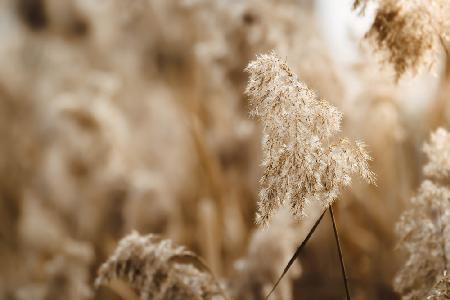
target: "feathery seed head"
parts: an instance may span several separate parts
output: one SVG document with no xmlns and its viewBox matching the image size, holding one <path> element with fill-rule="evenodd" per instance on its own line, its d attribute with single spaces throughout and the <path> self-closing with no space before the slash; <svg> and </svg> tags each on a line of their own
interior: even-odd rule
<svg viewBox="0 0 450 300">
<path fill-rule="evenodd" d="M 129 283 L 139 296 L 141 300 L 152 299 L 223 299 L 220 288 L 212 275 L 197 256 L 183 247 L 174 245 L 170 240 L 164 240 L 154 235 L 141 236 L 137 232 L 133 232 L 120 241 L 114 254 L 100 267 L 96 281 L 96 287 L 105 284 L 114 278 L 122 279 Z"/>
<path fill-rule="evenodd" d="M 446 0 L 378 0 L 379 6 L 372 26 L 365 36 L 374 43 L 376 49 L 380 51 L 384 55 L 384 59 L 393 66 L 396 74 L 397 80 L 406 72 L 417 73 L 422 67 L 431 68 L 438 59 L 438 55 L 445 45 L 444 40 L 450 28 L 448 13 L 450 9 L 450 2 Z M 355 0 L 354 8 L 360 7 L 364 8 L 368 1 Z"/>
<path fill-rule="evenodd" d="M 394 280 L 394 288 L 403 295 L 402 299 L 446 299 L 444 295 L 449 295 L 448 286 L 449 282 L 448 271 L 450 267 L 450 221 L 450 188 L 439 183 L 426 179 L 420 186 L 417 196 L 412 198 L 407 210 L 402 214 L 396 226 L 400 241 L 400 246 L 408 253 L 408 259 Z M 448 179 L 449 169 L 448 159 L 450 151 L 450 134 L 445 130 L 440 128 L 432 134 L 430 143 L 425 144 L 424 149 L 428 156 L 429 162 L 424 168 L 424 174 L 437 179 Z"/>
<path fill-rule="evenodd" d="M 339 132 L 342 115 L 335 107 L 321 99 L 301 81 L 297 77 L 283 61 L 274 52 L 258 56 L 256 60 L 250 63 L 245 70 L 250 74 L 246 94 L 250 97 L 251 115 L 258 118 L 263 123 L 263 132 L 262 145 L 264 156 L 262 163 L 264 170 L 261 182 L 260 200 L 258 204 L 257 223 L 266 224 L 274 212 L 281 206 L 285 204 L 289 205 L 293 214 L 299 218 L 304 217 L 306 205 L 314 201 L 319 201 L 329 206 L 338 195 L 340 187 L 351 184 L 351 175 L 356 173 L 369 182 L 374 182 L 374 176 L 368 167 L 369 156 L 362 143 L 354 143 L 344 139 L 332 145 L 330 139 Z"/>
</svg>

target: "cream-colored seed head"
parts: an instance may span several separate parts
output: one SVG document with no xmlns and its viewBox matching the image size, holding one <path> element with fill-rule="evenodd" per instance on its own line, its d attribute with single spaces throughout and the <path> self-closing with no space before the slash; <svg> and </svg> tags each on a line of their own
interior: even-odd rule
<svg viewBox="0 0 450 300">
<path fill-rule="evenodd" d="M 129 283 L 142 300 L 153 299 L 183 299 L 187 300 L 194 299 L 225 299 L 218 284 L 212 275 L 205 268 L 197 256 L 183 247 L 174 245 L 170 240 L 164 240 L 154 235 L 141 236 L 137 232 L 133 232 L 120 241 L 114 254 L 100 267 L 96 281 L 97 286 L 105 284 L 114 278 L 121 279 Z"/>
<path fill-rule="evenodd" d="M 440 54 L 445 46 L 447 36 L 450 30 L 450 22 L 447 14 L 450 9 L 450 2 L 446 0 L 378 0 L 378 7 L 374 21 L 366 36 L 368 40 L 372 41 L 376 49 L 382 53 L 385 61 L 392 65 L 398 79 L 405 73 L 409 72 L 413 74 L 417 73 L 421 68 L 432 68 L 438 59 Z M 354 7 L 362 7 L 363 9 L 369 0 L 355 0 Z"/>
<path fill-rule="evenodd" d="M 450 255 L 450 208 L 450 187 L 436 181 L 426 180 L 421 183 L 417 196 L 412 198 L 407 210 L 401 216 L 396 226 L 400 241 L 400 247 L 406 251 L 408 258 L 405 264 L 399 272 L 394 281 L 394 286 L 397 291 L 402 294 L 402 299 L 448 299 L 450 292 L 448 288 L 450 281 L 448 271 L 450 267 L 449 261 Z M 424 166 L 424 173 L 433 178 L 444 179 L 444 175 L 449 176 L 448 157 L 450 153 L 450 134 L 445 130 L 441 128 L 432 134 L 430 143 L 425 144 L 424 149 L 430 162 Z"/>
<path fill-rule="evenodd" d="M 251 62 L 246 69 L 250 76 L 245 94 L 250 97 L 251 115 L 258 118 L 263 123 L 263 133 L 262 144 L 264 157 L 262 164 L 264 171 L 261 181 L 260 200 L 258 204 L 257 223 L 266 224 L 274 212 L 282 205 L 288 205 L 295 216 L 301 219 L 305 214 L 305 209 L 311 202 L 320 201 L 328 207 L 338 196 L 340 187 L 351 185 L 351 175 L 356 173 L 369 182 L 374 182 L 374 174 L 369 170 L 368 163 L 370 159 L 362 142 L 351 142 L 345 138 L 334 143 L 331 138 L 339 133 L 342 114 L 333 106 L 321 99 L 292 73 L 287 64 L 273 53 L 258 56 L 256 60 Z"/>
</svg>

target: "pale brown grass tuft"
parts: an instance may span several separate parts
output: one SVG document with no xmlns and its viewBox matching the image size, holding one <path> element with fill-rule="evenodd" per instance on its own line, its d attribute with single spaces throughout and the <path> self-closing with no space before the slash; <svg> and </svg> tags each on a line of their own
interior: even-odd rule
<svg viewBox="0 0 450 300">
<path fill-rule="evenodd" d="M 133 232 L 120 241 L 114 254 L 100 267 L 96 281 L 96 286 L 107 284 L 112 279 L 117 278 L 128 282 L 142 300 L 149 299 L 225 299 L 218 284 L 201 259 L 191 252 L 180 246 L 176 246 L 169 240 L 164 240 L 154 235 L 141 236 L 137 232 Z"/>
<path fill-rule="evenodd" d="M 262 144 L 264 156 L 262 164 L 264 171 L 261 181 L 260 200 L 258 204 L 257 223 L 267 224 L 273 213 L 281 206 L 288 205 L 293 215 L 299 218 L 305 217 L 305 209 L 310 203 L 319 201 L 328 207 L 338 197 L 340 187 L 351 185 L 351 174 L 358 174 L 368 182 L 374 182 L 374 174 L 369 170 L 368 163 L 370 159 L 363 143 L 342 139 L 334 142 L 332 138 L 339 133 L 342 115 L 336 108 L 324 100 L 318 98 L 315 93 L 306 86 L 275 53 L 259 55 L 256 60 L 251 62 L 246 69 L 250 76 L 245 94 L 250 97 L 251 115 L 257 117 L 263 123 L 263 133 Z"/>
</svg>

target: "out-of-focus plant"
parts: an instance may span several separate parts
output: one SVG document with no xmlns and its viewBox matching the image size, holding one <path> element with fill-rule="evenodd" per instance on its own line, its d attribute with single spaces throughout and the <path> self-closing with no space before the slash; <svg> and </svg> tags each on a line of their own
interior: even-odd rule
<svg viewBox="0 0 450 300">
<path fill-rule="evenodd" d="M 450 280 L 449 276 L 450 258 L 450 190 L 448 186 L 450 171 L 450 135 L 444 128 L 439 128 L 431 136 L 431 141 L 423 146 L 429 160 L 422 170 L 430 178 L 422 182 L 417 195 L 412 198 L 406 210 L 401 216 L 396 228 L 399 235 L 400 245 L 408 254 L 408 259 L 396 277 L 394 283 L 396 290 L 402 295 L 402 299 L 445 299 L 450 297 Z"/>
<path fill-rule="evenodd" d="M 379 0 L 377 10 L 374 21 L 370 29 L 366 34 L 366 38 L 372 41 L 376 48 L 381 51 L 386 61 L 393 66 L 398 80 L 405 72 L 417 73 L 420 68 L 430 68 L 438 62 L 440 52 L 444 50 L 448 56 L 448 51 L 446 47 L 446 40 L 450 31 L 449 13 L 450 11 L 450 3 L 445 0 Z M 359 0 L 354 3 L 355 8 L 363 6 L 362 10 L 369 0 L 363 1 Z"/>
<path fill-rule="evenodd" d="M 226 299 L 218 283 L 199 257 L 193 253 L 180 246 L 176 246 L 169 240 L 164 240 L 155 235 L 141 236 L 137 232 L 133 232 L 120 241 L 114 254 L 100 267 L 98 276 L 96 280 L 96 285 L 106 284 L 115 278 L 127 281 L 139 296 L 141 300 L 154 299 L 197 299 L 213 300 Z"/>
</svg>

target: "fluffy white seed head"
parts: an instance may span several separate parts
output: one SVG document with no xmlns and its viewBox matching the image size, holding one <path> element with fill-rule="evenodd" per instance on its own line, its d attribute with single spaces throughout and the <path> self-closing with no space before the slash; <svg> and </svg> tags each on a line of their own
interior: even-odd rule
<svg viewBox="0 0 450 300">
<path fill-rule="evenodd" d="M 407 254 L 408 259 L 395 278 L 393 287 L 402 295 L 402 299 L 448 299 L 450 291 L 448 287 L 450 283 L 448 273 L 450 266 L 450 188 L 442 183 L 449 179 L 448 157 L 450 150 L 449 133 L 445 130 L 440 128 L 431 135 L 431 141 L 424 146 L 424 150 L 428 156 L 429 161 L 424 167 L 424 173 L 434 179 L 440 179 L 436 181 L 427 180 L 423 181 L 417 195 L 411 199 L 407 209 L 401 216 L 396 226 L 400 242 L 400 246 Z"/>
<path fill-rule="evenodd" d="M 174 245 L 170 240 L 164 240 L 154 235 L 141 236 L 136 231 L 121 240 L 113 255 L 100 267 L 96 281 L 97 286 L 107 284 L 111 279 L 116 278 L 126 281 L 136 292 L 141 300 L 154 299 L 183 299 L 187 300 L 194 299 L 205 299 L 216 300 L 225 299 L 217 282 L 209 271 L 197 256 L 183 247 Z"/>
<path fill-rule="evenodd" d="M 356 173 L 369 182 L 374 182 L 374 176 L 368 167 L 369 157 L 362 142 L 353 143 L 345 139 L 333 143 L 331 138 L 339 133 L 342 114 L 333 106 L 324 100 L 318 98 L 315 93 L 304 84 L 275 53 L 259 55 L 256 60 L 251 62 L 245 70 L 250 74 L 246 92 L 250 99 L 251 115 L 259 119 L 263 125 L 262 145 L 264 158 L 262 162 L 264 173 L 261 179 L 260 200 L 258 204 L 257 223 L 266 224 L 273 213 L 282 205 L 289 205 L 293 214 L 301 219 L 305 214 L 305 209 L 312 201 L 320 201 L 325 205 L 329 205 L 338 197 L 340 187 L 351 185 L 351 175 Z"/>
</svg>

